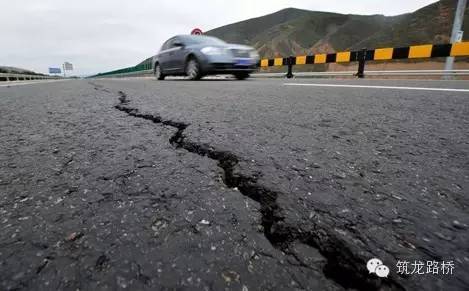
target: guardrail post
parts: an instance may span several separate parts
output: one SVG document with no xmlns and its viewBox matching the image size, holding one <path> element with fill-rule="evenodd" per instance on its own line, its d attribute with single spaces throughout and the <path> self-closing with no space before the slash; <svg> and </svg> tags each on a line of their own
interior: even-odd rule
<svg viewBox="0 0 469 291">
<path fill-rule="evenodd" d="M 288 70 L 287 75 L 286 73 L 286 78 L 292 78 L 293 76 L 292 70 L 294 59 L 294 57 L 293 56 L 289 56 L 287 60 Z"/>
<path fill-rule="evenodd" d="M 366 54 L 367 50 L 365 47 L 358 55 L 358 60 L 359 64 L 358 65 L 358 71 L 356 75 L 359 78 L 364 78 L 365 76 L 364 72 L 365 68 Z"/>
</svg>

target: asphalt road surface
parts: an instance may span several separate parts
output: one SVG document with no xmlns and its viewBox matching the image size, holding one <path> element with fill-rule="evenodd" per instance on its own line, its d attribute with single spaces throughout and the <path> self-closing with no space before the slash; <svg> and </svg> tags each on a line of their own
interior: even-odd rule
<svg viewBox="0 0 469 291">
<path fill-rule="evenodd" d="M 0 87 L 0 290 L 344 290 L 468 290 L 469 283 L 469 81 L 319 80 L 250 79 L 246 81 L 224 80 L 204 80 L 196 82 L 180 80 L 117 79 L 63 81 Z M 390 270 L 389 276 L 382 278 L 367 270 L 367 260 L 378 257 Z M 401 269 L 406 261 L 408 265 L 408 275 Z"/>
</svg>

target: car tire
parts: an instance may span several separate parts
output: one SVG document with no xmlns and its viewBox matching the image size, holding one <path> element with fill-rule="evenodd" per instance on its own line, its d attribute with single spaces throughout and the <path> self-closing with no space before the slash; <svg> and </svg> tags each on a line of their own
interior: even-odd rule
<svg viewBox="0 0 469 291">
<path fill-rule="evenodd" d="M 159 80 L 164 80 L 165 76 L 162 72 L 161 70 L 161 66 L 157 63 L 155 65 L 154 74 L 156 79 Z"/>
<path fill-rule="evenodd" d="M 239 73 L 234 74 L 235 78 L 238 80 L 245 80 L 243 79 L 249 78 L 250 74 L 249 73 L 241 72 Z"/>
<path fill-rule="evenodd" d="M 185 68 L 185 73 L 189 80 L 199 80 L 202 76 L 200 63 L 198 61 L 195 57 L 191 57 L 187 60 Z"/>
</svg>

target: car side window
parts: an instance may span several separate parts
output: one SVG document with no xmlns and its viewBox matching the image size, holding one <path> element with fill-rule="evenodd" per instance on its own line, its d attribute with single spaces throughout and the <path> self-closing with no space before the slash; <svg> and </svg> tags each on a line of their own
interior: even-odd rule
<svg viewBox="0 0 469 291">
<path fill-rule="evenodd" d="M 163 51 L 169 49 L 171 47 L 171 43 L 173 39 L 170 39 L 166 41 L 162 46 L 160 51 Z"/>
<path fill-rule="evenodd" d="M 163 51 L 167 49 L 167 42 L 166 42 L 161 46 L 160 51 Z"/>
<path fill-rule="evenodd" d="M 177 38 L 173 38 L 169 40 L 169 44 L 168 49 L 174 48 L 176 46 L 174 45 L 178 40 Z"/>
<path fill-rule="evenodd" d="M 163 51 L 176 47 L 174 44 L 177 42 L 181 42 L 183 41 L 179 39 L 174 37 L 166 41 L 162 46 L 160 50 L 161 51 Z"/>
</svg>

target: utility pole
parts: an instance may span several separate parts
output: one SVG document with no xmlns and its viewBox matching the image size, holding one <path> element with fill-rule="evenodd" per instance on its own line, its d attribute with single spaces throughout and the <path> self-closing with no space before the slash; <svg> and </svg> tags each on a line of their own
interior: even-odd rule
<svg viewBox="0 0 469 291">
<path fill-rule="evenodd" d="M 467 0 L 458 0 L 458 2 L 454 18 L 451 37 L 451 43 L 460 42 L 462 38 L 462 33 L 461 29 L 462 27 Z M 444 69 L 447 70 L 453 70 L 454 58 L 455 57 L 447 57 L 446 60 Z M 446 76 L 445 74 L 445 79 L 451 79 L 451 75 L 447 74 Z"/>
</svg>

